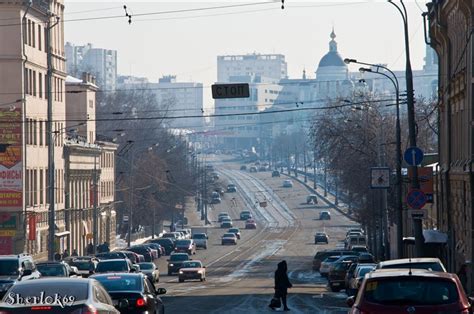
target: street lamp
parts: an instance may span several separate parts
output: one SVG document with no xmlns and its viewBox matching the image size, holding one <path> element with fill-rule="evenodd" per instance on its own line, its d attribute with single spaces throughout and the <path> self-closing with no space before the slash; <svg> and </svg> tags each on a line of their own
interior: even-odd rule
<svg viewBox="0 0 474 314">
<path fill-rule="evenodd" d="M 401 200 L 402 194 L 402 174 L 401 167 L 402 169 L 401 136 L 400 117 L 399 84 L 398 80 L 393 71 L 384 66 L 362 62 L 360 62 L 354 59 L 346 59 L 343 61 L 347 64 L 352 63 L 369 66 L 375 68 L 375 71 L 370 68 L 361 67 L 359 70 L 361 73 L 368 72 L 384 76 L 390 80 L 395 88 L 396 96 L 396 163 L 397 167 L 396 171 L 397 179 L 397 209 L 396 213 L 397 227 L 397 249 L 399 258 L 403 258 L 403 215 L 402 217 L 403 205 Z M 380 69 L 385 70 L 391 74 L 391 76 L 385 73 L 380 71 Z"/>
</svg>

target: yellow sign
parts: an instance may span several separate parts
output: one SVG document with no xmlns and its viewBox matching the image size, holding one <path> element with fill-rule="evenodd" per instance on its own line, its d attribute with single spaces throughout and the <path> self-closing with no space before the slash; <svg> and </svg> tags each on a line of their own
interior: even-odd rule
<svg viewBox="0 0 474 314">
<path fill-rule="evenodd" d="M 12 237 L 16 235 L 16 230 L 0 230 L 0 236 L 7 236 Z"/>
</svg>

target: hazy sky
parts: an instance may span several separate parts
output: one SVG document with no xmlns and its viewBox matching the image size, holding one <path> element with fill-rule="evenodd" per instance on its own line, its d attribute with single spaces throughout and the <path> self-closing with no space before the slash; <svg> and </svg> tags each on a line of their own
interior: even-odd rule
<svg viewBox="0 0 474 314">
<path fill-rule="evenodd" d="M 304 67 L 309 76 L 313 77 L 320 59 L 328 50 L 329 35 L 333 26 L 337 35 L 338 49 L 343 58 L 348 57 L 372 63 L 386 63 L 393 70 L 402 70 L 405 64 L 402 19 L 395 7 L 385 1 L 320 1 L 316 0 L 300 1 L 285 0 L 285 10 L 280 10 L 281 2 L 231 8 L 186 12 L 162 13 L 168 11 L 249 3 L 266 2 L 261 0 L 237 1 L 130 1 L 66 1 L 66 20 L 104 16 L 125 16 L 124 3 L 133 15 L 156 12 L 161 14 L 133 17 L 131 26 L 126 17 L 113 19 L 101 19 L 90 21 L 70 21 L 65 23 L 65 39 L 76 44 L 92 43 L 96 47 L 118 50 L 118 72 L 125 75 L 144 76 L 153 81 L 166 74 L 176 74 L 179 81 L 191 80 L 210 85 L 216 80 L 216 56 L 225 54 L 266 53 L 280 53 L 286 56 L 290 78 L 300 78 Z M 405 1 L 408 10 L 412 68 L 418 69 L 422 68 L 425 49 L 421 11 L 426 9 L 425 1 Z M 359 68 L 355 65 L 351 70 Z M 206 97 L 205 102 L 211 101 Z"/>
</svg>

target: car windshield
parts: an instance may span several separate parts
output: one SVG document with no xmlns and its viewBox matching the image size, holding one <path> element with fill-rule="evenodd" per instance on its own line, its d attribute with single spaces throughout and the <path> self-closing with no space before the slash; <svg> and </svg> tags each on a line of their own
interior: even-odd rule
<svg viewBox="0 0 474 314">
<path fill-rule="evenodd" d="M 189 258 L 187 254 L 173 254 L 170 256 L 170 260 L 173 261 L 184 261 L 189 260 Z"/>
<path fill-rule="evenodd" d="M 191 262 L 187 262 L 183 263 L 182 269 L 183 268 L 201 268 L 202 266 L 201 262 L 195 261 L 189 261 Z"/>
<path fill-rule="evenodd" d="M 206 235 L 204 234 L 194 234 L 193 237 L 193 239 L 206 239 Z"/>
<path fill-rule="evenodd" d="M 71 262 L 69 262 L 70 267 L 71 266 L 73 266 L 78 268 L 78 270 L 89 270 L 90 268 L 90 264 L 91 262 L 87 260 L 75 260 Z"/>
<path fill-rule="evenodd" d="M 234 238 L 235 236 L 235 234 L 233 233 L 227 233 L 222 236 L 225 238 L 230 238 L 228 237 Z"/>
<path fill-rule="evenodd" d="M 359 269 L 358 273 L 358 277 L 364 277 L 365 275 L 366 274 L 374 270 L 374 267 L 363 267 Z"/>
<path fill-rule="evenodd" d="M 338 260 L 340 258 L 338 257 L 329 257 L 325 259 L 324 262 L 325 263 L 332 263 Z"/>
<path fill-rule="evenodd" d="M 420 263 L 414 262 L 412 263 L 397 264 L 389 265 L 383 265 L 382 269 L 394 269 L 396 268 L 407 269 L 411 268 L 416 269 L 422 269 L 441 272 L 445 272 L 445 271 L 441 266 L 439 263 L 433 262 L 426 262 Z"/>
<path fill-rule="evenodd" d="M 334 268 L 335 270 L 340 271 L 346 270 L 350 267 L 351 263 L 336 263 L 335 267 Z"/>
<path fill-rule="evenodd" d="M 232 233 L 236 233 L 240 232 L 240 230 L 236 228 L 232 228 L 231 230 L 230 228 L 228 232 Z"/>
<path fill-rule="evenodd" d="M 66 269 L 64 265 L 53 265 L 55 264 L 48 265 L 44 265 L 38 264 L 37 267 L 38 271 L 40 272 L 42 276 L 52 276 L 63 277 L 67 276 Z"/>
<path fill-rule="evenodd" d="M 175 238 L 175 234 L 168 233 L 161 236 L 164 238 Z"/>
<path fill-rule="evenodd" d="M 8 291 L 16 295 L 19 295 L 23 297 L 35 297 L 40 298 L 40 295 L 49 296 L 55 296 L 56 293 L 61 297 L 73 297 L 75 302 L 80 301 L 86 300 L 88 297 L 88 282 L 86 281 L 79 282 L 75 281 L 72 282 L 68 281 L 55 282 L 50 280 L 44 279 L 46 280 L 36 280 L 28 281 L 28 284 L 19 285 L 15 285 Z"/>
<path fill-rule="evenodd" d="M 104 287 L 108 292 L 119 291 L 142 291 L 142 281 L 140 277 L 136 276 L 133 277 L 129 276 L 99 276 L 93 278 L 98 280 Z"/>
<path fill-rule="evenodd" d="M 191 241 L 189 240 L 179 240 L 176 242 L 176 246 L 189 246 L 191 243 Z"/>
<path fill-rule="evenodd" d="M 0 276 L 15 276 L 19 275 L 19 265 L 17 260 L 15 259 L 8 259 L 4 260 L 0 260 Z"/>
<path fill-rule="evenodd" d="M 150 263 L 140 263 L 138 264 L 141 270 L 149 270 L 154 269 L 154 264 Z"/>
<path fill-rule="evenodd" d="M 395 277 L 388 279 L 372 280 L 367 282 L 364 291 L 363 298 L 368 302 L 386 305 L 438 305 L 449 304 L 455 302 L 459 299 L 458 290 L 456 284 L 449 280 L 444 280 L 436 278 L 427 278 L 412 276 L 414 277 Z"/>
<path fill-rule="evenodd" d="M 125 261 L 109 261 L 99 262 L 99 263 L 96 269 L 97 272 L 108 272 L 113 271 L 115 272 L 128 271 L 127 263 Z"/>
<path fill-rule="evenodd" d="M 124 253 L 112 252 L 110 253 L 105 253 L 97 254 L 96 257 L 100 259 L 112 259 L 123 258 Z"/>
</svg>

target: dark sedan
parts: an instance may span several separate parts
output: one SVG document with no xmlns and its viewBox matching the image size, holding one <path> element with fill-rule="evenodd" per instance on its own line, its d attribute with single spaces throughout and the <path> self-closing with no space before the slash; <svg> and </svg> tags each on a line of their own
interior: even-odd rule
<svg viewBox="0 0 474 314">
<path fill-rule="evenodd" d="M 164 314 L 164 305 L 161 299 L 158 295 L 165 294 L 166 290 L 163 288 L 155 289 L 154 285 L 150 283 L 146 276 L 140 273 L 135 274 L 120 273 L 111 274 L 95 275 L 90 277 L 100 282 L 105 288 L 112 299 L 115 306 L 121 313 L 134 314 L 142 313 L 141 314 L 149 313 Z"/>
<path fill-rule="evenodd" d="M 73 269 L 72 269 L 70 265 L 64 262 L 44 262 L 42 263 L 37 263 L 36 265 L 37 269 L 41 274 L 42 277 L 70 277 L 79 275 L 76 272 L 77 268 Z"/>
<path fill-rule="evenodd" d="M 29 280 L 18 282 L 9 289 L 8 295 L 16 296 L 21 295 L 24 299 L 36 297 L 37 301 L 43 299 L 45 304 L 38 305 L 36 304 L 23 304 L 15 302 L 11 303 L 5 302 L 0 302 L 0 313 L 53 313 L 57 314 L 68 313 L 105 313 L 116 314 L 120 313 L 114 306 L 111 298 L 103 286 L 94 280 L 82 278 L 59 278 L 46 278 L 39 280 Z M 62 302 L 49 302 L 52 304 L 47 304 L 47 299 L 54 301 L 57 295 Z"/>
<path fill-rule="evenodd" d="M 173 275 L 171 274 L 177 273 L 182 266 L 185 261 L 191 260 L 188 254 L 186 253 L 172 253 L 169 258 L 168 261 L 168 275 Z"/>
<path fill-rule="evenodd" d="M 135 252 L 135 253 L 143 255 L 145 259 L 145 262 L 152 262 L 153 260 L 153 256 L 151 252 L 151 249 L 148 248 L 143 246 L 133 246 L 129 248 L 126 249 L 129 251 Z"/>
<path fill-rule="evenodd" d="M 153 263 L 149 262 L 145 262 L 143 263 L 139 263 L 140 271 L 147 276 L 151 283 L 155 283 L 159 282 L 159 277 L 160 273 L 158 267 Z"/>
<path fill-rule="evenodd" d="M 147 243 L 157 243 L 161 245 L 165 250 L 165 254 L 168 255 L 172 253 L 174 249 L 174 242 L 172 239 L 166 238 L 161 238 L 157 239 L 152 239 L 147 241 Z"/>
<path fill-rule="evenodd" d="M 109 252 L 99 253 L 95 255 L 99 260 L 103 260 L 116 259 L 128 258 L 126 254 L 124 252 L 118 251 L 114 251 L 116 252 Z"/>
</svg>

